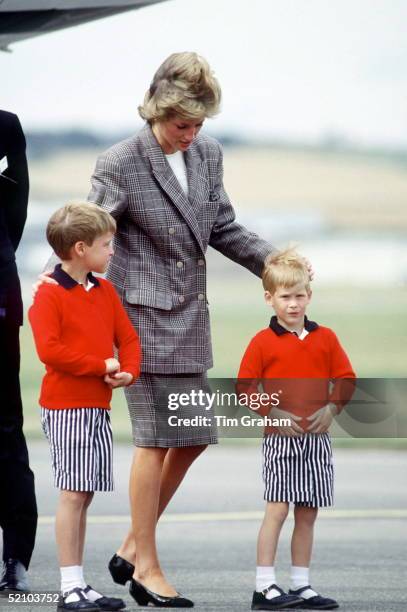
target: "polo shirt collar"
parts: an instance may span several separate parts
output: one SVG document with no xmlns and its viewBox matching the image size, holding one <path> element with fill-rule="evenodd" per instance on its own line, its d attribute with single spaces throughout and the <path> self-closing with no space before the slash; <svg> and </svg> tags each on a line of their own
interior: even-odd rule
<svg viewBox="0 0 407 612">
<path fill-rule="evenodd" d="M 271 318 L 269 326 L 276 334 L 276 335 L 280 336 L 287 333 L 292 333 L 278 323 L 277 316 L 273 315 Z M 307 332 L 311 332 L 316 330 L 320 326 L 316 322 L 308 320 L 307 315 L 304 318 L 304 327 Z"/>
<path fill-rule="evenodd" d="M 55 279 L 61 286 L 68 290 L 73 288 L 79 284 L 77 281 L 76 281 L 68 274 L 62 269 L 62 264 L 57 264 L 55 267 L 51 277 Z M 91 282 L 96 287 L 100 285 L 99 280 L 90 272 L 87 276 L 87 280 Z"/>
</svg>

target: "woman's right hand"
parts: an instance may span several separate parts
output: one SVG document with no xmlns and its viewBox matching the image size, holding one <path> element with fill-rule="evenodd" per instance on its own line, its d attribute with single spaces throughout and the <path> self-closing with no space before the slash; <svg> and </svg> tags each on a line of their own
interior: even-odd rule
<svg viewBox="0 0 407 612">
<path fill-rule="evenodd" d="M 114 358 L 109 358 L 105 360 L 106 367 L 106 371 L 105 374 L 115 373 L 120 371 L 120 364 L 118 360 Z"/>
<path fill-rule="evenodd" d="M 39 288 L 43 283 L 54 284 L 58 284 L 57 281 L 50 276 L 52 272 L 54 271 L 50 270 L 44 272 L 38 276 L 38 280 L 37 281 L 32 287 L 32 294 L 33 300 Z"/>
</svg>

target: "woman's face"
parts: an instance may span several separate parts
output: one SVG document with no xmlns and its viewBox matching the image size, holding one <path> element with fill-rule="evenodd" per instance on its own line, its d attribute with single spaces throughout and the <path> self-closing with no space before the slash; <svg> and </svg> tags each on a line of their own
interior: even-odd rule
<svg viewBox="0 0 407 612">
<path fill-rule="evenodd" d="M 175 153 L 177 151 L 186 151 L 202 127 L 204 120 L 187 120 L 176 116 L 164 121 L 158 121 L 153 124 L 152 130 L 165 154 Z"/>
</svg>

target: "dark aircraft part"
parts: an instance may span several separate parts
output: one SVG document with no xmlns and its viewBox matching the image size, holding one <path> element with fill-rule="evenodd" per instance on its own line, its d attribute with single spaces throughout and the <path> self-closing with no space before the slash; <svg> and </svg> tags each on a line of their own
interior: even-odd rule
<svg viewBox="0 0 407 612">
<path fill-rule="evenodd" d="M 52 10 L 0 11 L 0 49 L 7 50 L 8 45 L 17 41 L 29 38 L 51 32 L 61 29 L 74 26 L 127 11 L 142 8 L 163 0 L 146 0 L 146 2 L 141 2 L 133 5 L 117 6 L 112 1 L 112 6 L 80 9 Z"/>
</svg>

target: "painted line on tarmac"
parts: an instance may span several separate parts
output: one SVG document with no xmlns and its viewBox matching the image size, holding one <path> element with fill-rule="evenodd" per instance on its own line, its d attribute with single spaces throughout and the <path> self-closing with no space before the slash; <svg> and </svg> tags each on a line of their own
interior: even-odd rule
<svg viewBox="0 0 407 612">
<path fill-rule="evenodd" d="M 179 523 L 186 522 L 190 523 L 207 522 L 220 522 L 257 521 L 262 519 L 265 514 L 261 511 L 244 511 L 240 512 L 219 512 L 166 514 L 160 519 L 160 523 Z M 327 510 L 321 509 L 319 513 L 319 519 L 329 520 L 342 519 L 407 519 L 407 510 L 403 509 L 373 509 Z M 87 520 L 88 524 L 130 524 L 130 516 L 126 515 L 90 515 Z M 44 525 L 53 524 L 55 519 L 51 516 L 40 516 L 37 523 Z M 289 519 L 294 518 L 290 512 Z"/>
</svg>

